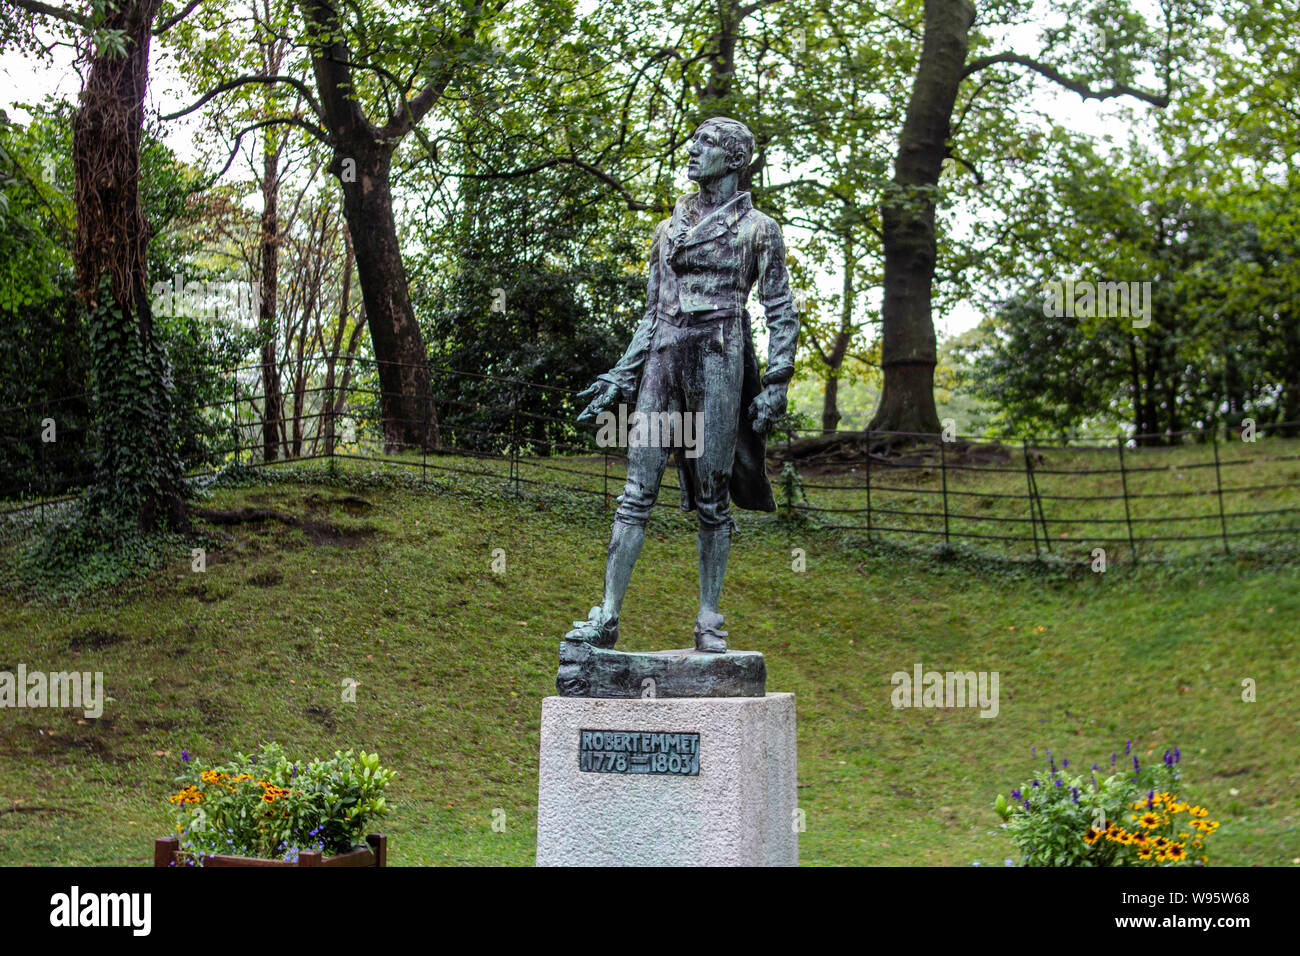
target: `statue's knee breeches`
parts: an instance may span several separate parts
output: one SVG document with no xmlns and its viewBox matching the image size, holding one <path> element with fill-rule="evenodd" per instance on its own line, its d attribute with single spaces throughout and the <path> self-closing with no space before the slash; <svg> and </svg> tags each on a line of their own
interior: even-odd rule
<svg viewBox="0 0 1300 956">
<path fill-rule="evenodd" d="M 696 505 L 700 526 L 709 529 L 730 528 L 732 523 L 729 504 L 729 495 L 725 491 L 720 495 L 716 495 L 710 498 L 697 498 Z"/>
<path fill-rule="evenodd" d="M 631 524 L 644 526 L 648 521 L 656 500 L 658 488 L 635 480 L 630 475 L 623 492 L 618 498 L 619 504 L 615 514 L 615 519 Z"/>
</svg>

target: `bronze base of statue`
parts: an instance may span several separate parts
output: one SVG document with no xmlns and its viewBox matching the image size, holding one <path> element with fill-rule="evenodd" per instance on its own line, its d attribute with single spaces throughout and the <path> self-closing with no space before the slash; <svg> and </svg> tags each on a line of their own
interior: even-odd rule
<svg viewBox="0 0 1300 956">
<path fill-rule="evenodd" d="M 568 697 L 619 698 L 765 697 L 766 670 L 764 656 L 761 652 L 728 650 L 720 653 L 686 649 L 633 653 L 596 647 L 587 642 L 563 641 L 560 650 L 560 664 L 556 684 L 559 695 Z"/>
</svg>

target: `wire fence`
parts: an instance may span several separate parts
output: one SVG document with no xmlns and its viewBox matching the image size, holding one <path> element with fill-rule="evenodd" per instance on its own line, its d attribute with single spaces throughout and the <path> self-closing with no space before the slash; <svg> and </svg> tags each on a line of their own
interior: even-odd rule
<svg viewBox="0 0 1300 956">
<path fill-rule="evenodd" d="M 871 541 L 963 547 L 1012 559 L 1059 559 L 1086 563 L 1153 560 L 1251 548 L 1300 536 L 1300 442 L 1297 423 L 1274 423 L 1244 430 L 1204 429 L 1161 435 L 1163 447 L 1149 447 L 1140 436 L 1068 441 L 888 432 L 822 434 L 786 429 L 769 442 L 769 473 L 781 515 Z M 626 478 L 626 450 L 598 445 L 595 431 L 574 424 L 580 408 L 571 389 L 463 370 L 433 369 L 434 400 L 429 414 L 419 422 L 384 420 L 376 362 L 357 358 L 357 374 L 338 386 L 332 372 L 286 389 L 283 415 L 268 423 L 259 364 L 232 370 L 229 397 L 188 407 L 191 433 L 184 442 L 186 473 L 197 478 L 230 468 L 319 463 L 330 470 L 387 467 L 493 479 L 520 496 L 531 487 L 561 488 L 613 508 Z M 72 499 L 91 481 L 98 438 L 91 413 L 94 395 L 84 394 L 0 409 L 0 514 L 37 511 L 43 520 L 49 507 Z M 657 507 L 676 508 L 680 492 L 669 468 Z M 425 439 L 412 443 L 393 438 L 403 427 Z"/>
</svg>

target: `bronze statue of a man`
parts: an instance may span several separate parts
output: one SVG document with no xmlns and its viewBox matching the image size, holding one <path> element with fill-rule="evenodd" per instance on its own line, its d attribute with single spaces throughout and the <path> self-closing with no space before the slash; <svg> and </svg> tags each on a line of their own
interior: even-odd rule
<svg viewBox="0 0 1300 956">
<path fill-rule="evenodd" d="M 679 198 L 671 218 L 660 223 L 653 234 L 646 310 L 622 359 L 578 397 L 592 399 L 578 421 L 590 422 L 616 402 L 628 402 L 636 395 L 636 413 L 664 420 L 663 413 L 693 415 L 703 428 L 695 458 L 678 451 L 682 509 L 699 511 L 700 606 L 694 633 L 698 651 L 723 652 L 728 648 L 719 603 L 734 523 L 729 511 L 730 500 L 747 509 L 773 511 L 775 506 L 765 467 L 765 439 L 786 409 L 788 384 L 793 374 L 799 319 L 790 292 L 783 237 L 778 223 L 754 208 L 749 192 L 737 188 L 753 156 L 754 136 L 740 121 L 713 117 L 697 128 L 689 149 L 688 177 L 699 185 L 698 191 Z M 612 527 L 602 602 L 564 638 L 609 648 L 617 641 L 620 609 L 660 485 L 674 441 L 629 444 L 627 480 Z M 755 286 L 770 335 L 767 371 L 759 378 L 746 303 Z"/>
</svg>

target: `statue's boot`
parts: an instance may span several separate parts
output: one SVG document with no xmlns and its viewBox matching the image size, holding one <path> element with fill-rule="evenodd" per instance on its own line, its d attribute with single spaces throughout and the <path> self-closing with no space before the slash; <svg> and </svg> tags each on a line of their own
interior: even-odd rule
<svg viewBox="0 0 1300 956">
<path fill-rule="evenodd" d="M 697 651 L 714 653 L 722 653 L 728 650 L 726 639 L 728 635 L 722 628 L 724 621 L 722 614 L 701 612 L 696 621 L 694 632 L 695 647 Z"/>
<path fill-rule="evenodd" d="M 645 528 L 643 524 L 626 521 L 616 516 L 612 526 L 606 566 L 604 598 L 600 606 L 592 608 L 587 621 L 574 621 L 574 629 L 565 635 L 565 640 L 586 642 L 602 648 L 613 648 L 618 636 L 618 621 L 622 602 L 628 586 L 633 568 L 644 544 Z"/>
<path fill-rule="evenodd" d="M 602 607 L 596 606 L 590 610 L 588 621 L 574 621 L 574 628 L 564 635 L 566 641 L 584 642 L 600 648 L 612 648 L 618 639 L 618 619 L 606 620 Z"/>
<path fill-rule="evenodd" d="M 723 618 L 718 609 L 731 540 L 731 525 L 727 524 L 720 527 L 700 526 L 698 544 L 700 583 L 700 608 L 694 632 L 696 650 L 705 652 L 720 653 L 727 650 L 727 632 L 722 630 Z"/>
</svg>

